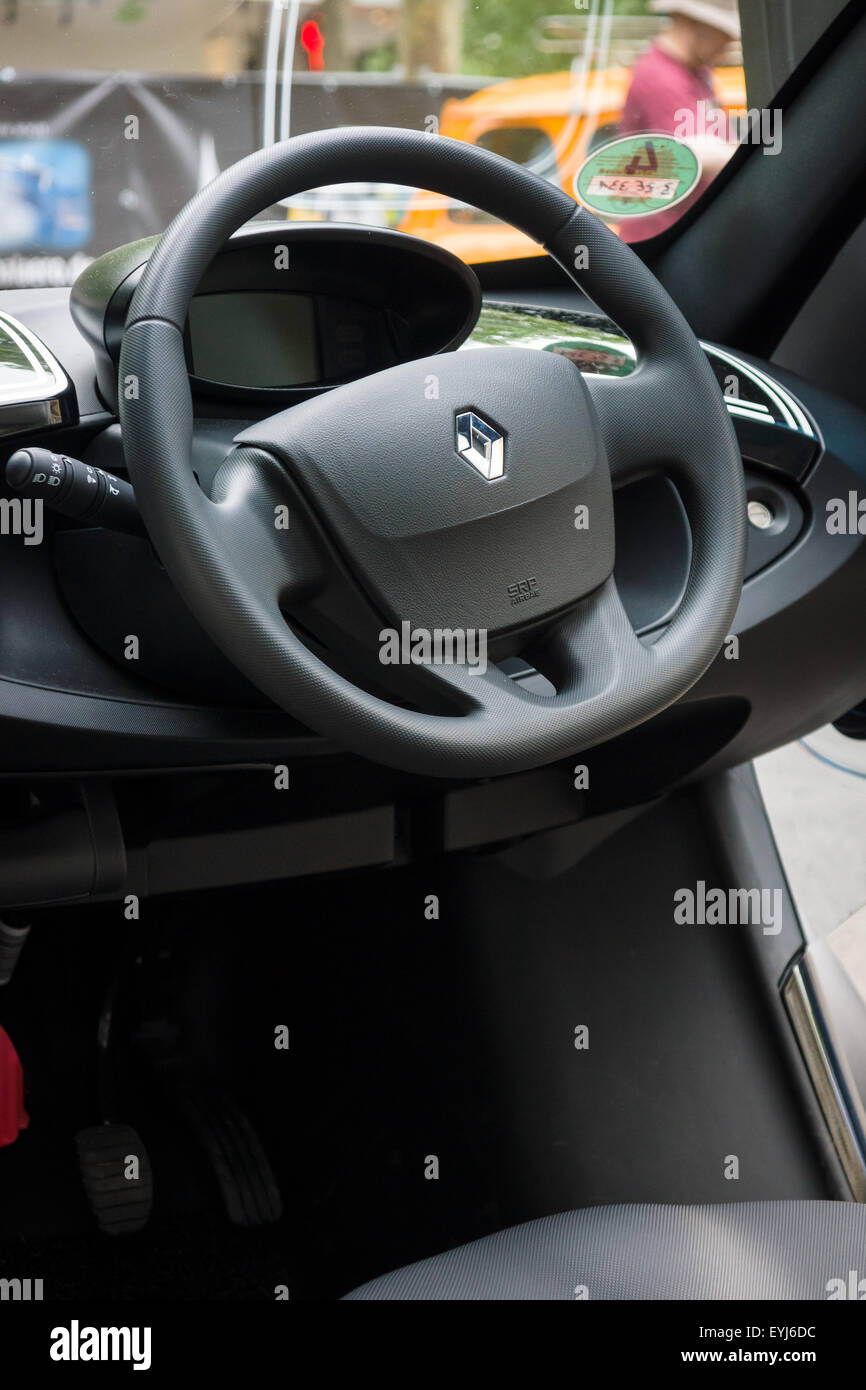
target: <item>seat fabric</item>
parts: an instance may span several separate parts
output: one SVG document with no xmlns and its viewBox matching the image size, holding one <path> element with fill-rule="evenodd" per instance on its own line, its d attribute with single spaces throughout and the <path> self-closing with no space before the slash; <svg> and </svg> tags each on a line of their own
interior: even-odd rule
<svg viewBox="0 0 866 1390">
<path fill-rule="evenodd" d="M 866 1298 L 866 1205 L 841 1202 L 792 1200 L 695 1206 L 657 1205 L 600 1206 L 562 1213 L 523 1224 L 376 1278 L 346 1296 L 350 1300 L 752 1300 Z"/>
</svg>

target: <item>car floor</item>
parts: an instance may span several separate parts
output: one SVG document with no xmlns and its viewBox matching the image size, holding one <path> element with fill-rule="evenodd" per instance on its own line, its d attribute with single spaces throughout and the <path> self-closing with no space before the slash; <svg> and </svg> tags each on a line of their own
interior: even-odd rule
<svg viewBox="0 0 866 1390">
<path fill-rule="evenodd" d="M 420 865 L 144 904 L 140 924 L 126 923 L 116 906 L 66 913 L 34 928 L 15 978 L 0 996 L 0 1020 L 19 1049 L 27 1079 L 30 1128 L 0 1154 L 0 1277 L 43 1277 L 46 1297 L 262 1298 L 333 1299 L 378 1273 L 522 1220 L 586 1204 L 630 1201 L 693 1202 L 838 1196 L 797 1096 L 795 1079 L 736 929 L 676 925 L 671 905 L 677 888 L 718 873 L 693 794 L 686 792 L 646 810 L 593 849 L 557 841 L 560 862 L 517 849 L 428 860 Z M 77 1172 L 73 1135 L 102 1118 L 94 1042 L 103 999 L 113 980 L 120 980 L 111 1036 L 112 1114 L 137 1127 L 155 1172 L 151 1223 L 137 1235 L 109 1237 L 95 1231 Z M 177 1067 L 232 1094 L 261 1139 L 282 1195 L 283 1217 L 253 1231 L 229 1225 L 213 1167 L 197 1136 L 166 1098 L 165 1076 Z M 289 1048 L 274 1045 L 282 1027 L 289 1028 Z"/>
</svg>

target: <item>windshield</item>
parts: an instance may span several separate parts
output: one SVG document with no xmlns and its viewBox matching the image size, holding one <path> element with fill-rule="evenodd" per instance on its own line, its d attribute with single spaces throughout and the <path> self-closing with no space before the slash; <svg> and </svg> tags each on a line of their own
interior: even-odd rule
<svg viewBox="0 0 866 1390">
<path fill-rule="evenodd" d="M 70 284 L 91 259 L 124 242 L 159 232 L 196 191 L 239 157 L 292 135 L 347 124 L 398 125 L 467 141 L 527 165 L 599 214 L 626 240 L 640 241 L 664 231 L 698 200 L 742 140 L 760 142 L 768 156 L 780 153 L 783 115 L 769 105 L 773 93 L 839 10 L 842 0 L 560 0 L 561 15 L 548 0 L 88 0 L 4 0 L 0 78 L 0 288 Z M 541 254 L 534 242 L 478 211 L 431 194 L 387 185 L 356 184 L 317 190 L 262 212 L 261 216 L 388 225 L 443 245 L 471 263 Z"/>
</svg>

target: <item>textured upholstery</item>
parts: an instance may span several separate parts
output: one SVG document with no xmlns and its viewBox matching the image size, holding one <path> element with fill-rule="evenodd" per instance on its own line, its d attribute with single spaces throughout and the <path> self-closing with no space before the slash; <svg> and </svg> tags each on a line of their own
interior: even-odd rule
<svg viewBox="0 0 866 1390">
<path fill-rule="evenodd" d="M 524 1224 L 377 1278 L 347 1296 L 353 1300 L 572 1300 L 579 1298 L 611 1300 L 796 1299 L 826 1300 L 840 1288 L 831 1281 L 863 1282 L 862 1296 L 866 1297 L 866 1206 L 852 1203 L 813 1201 L 783 1201 L 699 1206 L 637 1205 L 603 1206 L 567 1212 Z"/>
</svg>

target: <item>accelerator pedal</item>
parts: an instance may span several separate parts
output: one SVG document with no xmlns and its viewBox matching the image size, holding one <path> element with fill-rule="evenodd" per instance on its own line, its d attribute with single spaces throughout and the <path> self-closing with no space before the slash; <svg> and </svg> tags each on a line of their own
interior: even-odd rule
<svg viewBox="0 0 866 1390">
<path fill-rule="evenodd" d="M 232 1224 L 242 1227 L 256 1227 L 277 1222 L 282 1214 L 282 1200 L 274 1174 L 260 1139 L 247 1117 L 230 1095 L 220 1088 L 202 1081 L 185 1081 L 175 1084 L 174 1095 L 178 1107 L 202 1146 L 209 1160 L 223 1199 L 227 1215 Z"/>
</svg>

